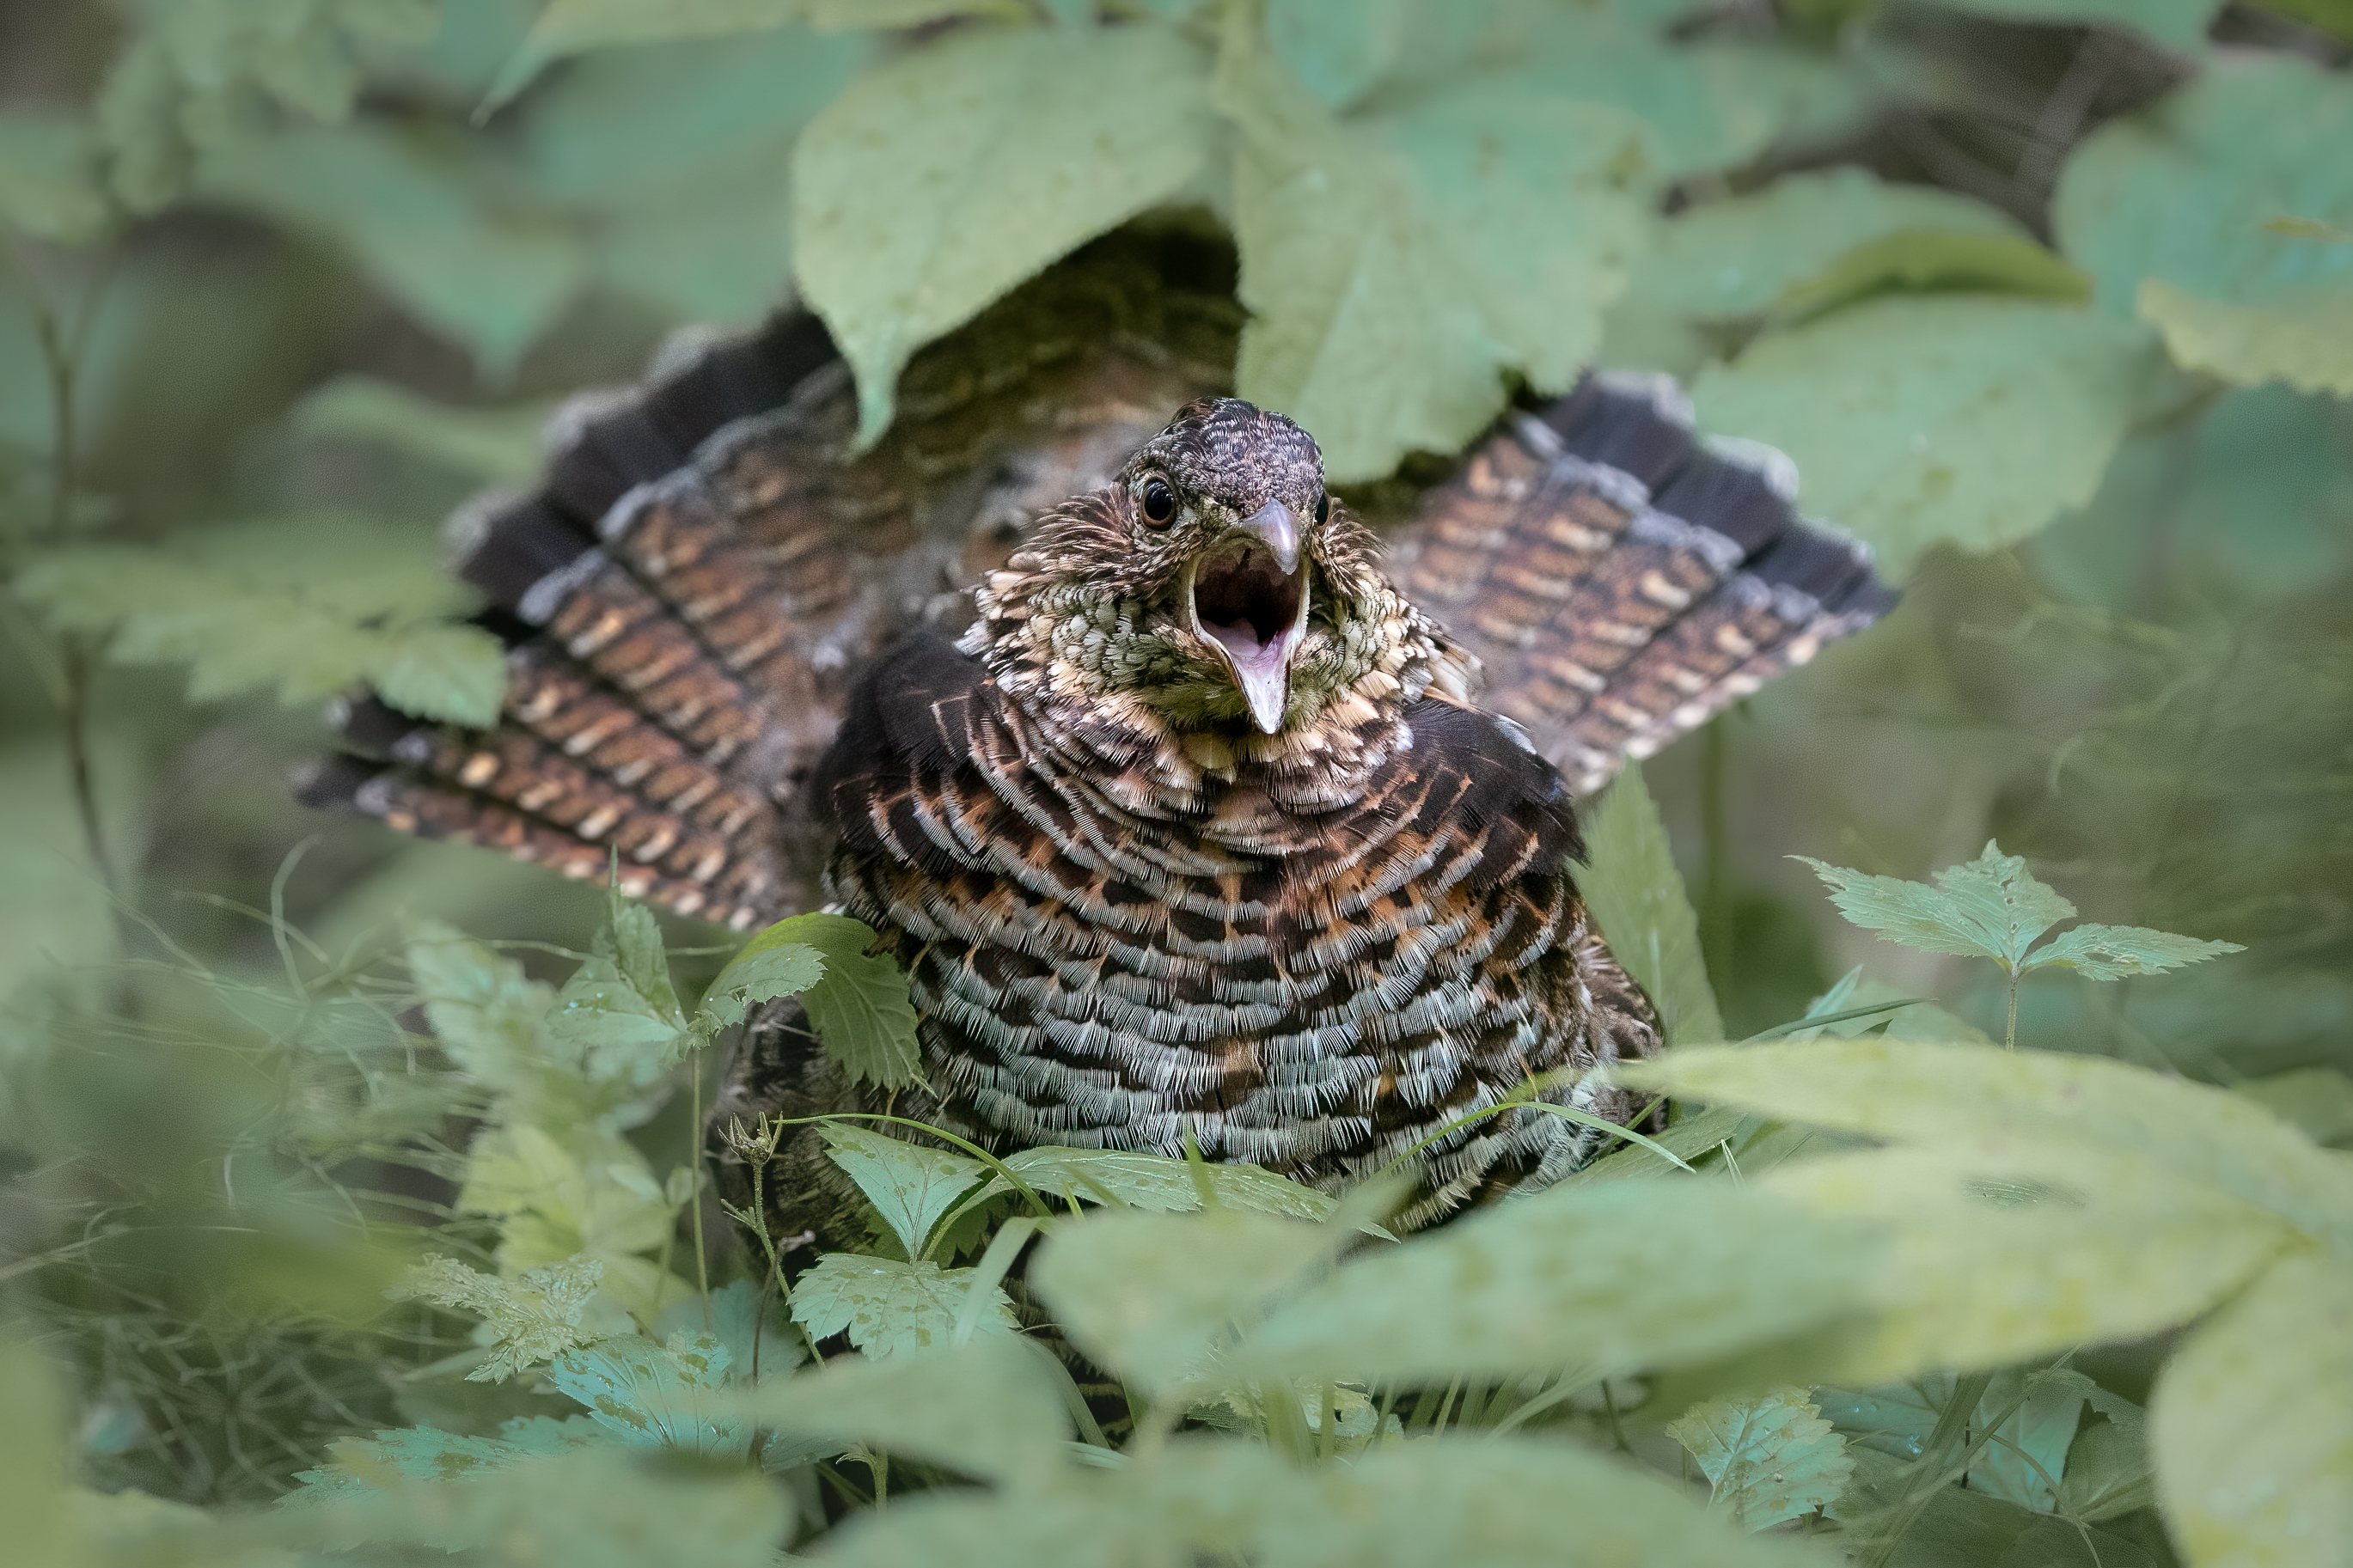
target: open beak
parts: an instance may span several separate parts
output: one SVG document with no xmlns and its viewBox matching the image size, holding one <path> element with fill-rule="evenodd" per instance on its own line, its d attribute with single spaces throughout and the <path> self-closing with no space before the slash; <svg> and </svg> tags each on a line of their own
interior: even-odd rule
<svg viewBox="0 0 2353 1568">
<path fill-rule="evenodd" d="M 1283 502 L 1270 501 L 1195 560 L 1186 588 L 1192 630 L 1220 650 L 1260 731 L 1271 735 L 1281 729 L 1287 703 L 1289 661 L 1304 633 L 1309 605 L 1308 580 L 1296 520 Z"/>
</svg>

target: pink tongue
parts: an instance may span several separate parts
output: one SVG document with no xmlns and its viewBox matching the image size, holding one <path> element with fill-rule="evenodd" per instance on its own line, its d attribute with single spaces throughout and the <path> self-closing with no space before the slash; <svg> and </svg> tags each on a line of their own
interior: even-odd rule
<svg viewBox="0 0 2353 1568">
<path fill-rule="evenodd" d="M 1287 628 L 1270 642 L 1260 643 L 1252 627 L 1246 623 L 1239 626 L 1210 625 L 1204 627 L 1226 648 L 1233 663 L 1239 684 L 1257 726 L 1267 734 L 1280 731 L 1287 701 L 1287 652 L 1292 632 Z"/>
</svg>

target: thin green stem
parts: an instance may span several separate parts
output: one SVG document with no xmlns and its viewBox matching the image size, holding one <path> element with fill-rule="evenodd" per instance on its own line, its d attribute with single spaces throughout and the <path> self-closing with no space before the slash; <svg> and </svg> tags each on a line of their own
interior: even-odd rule
<svg viewBox="0 0 2353 1568">
<path fill-rule="evenodd" d="M 698 1286 L 702 1295 L 705 1331 L 712 1330 L 708 1259 L 702 1213 L 701 1174 L 702 1171 L 700 1130 L 702 1124 L 703 1109 L 700 1087 L 702 1051 L 700 1047 L 690 1054 L 689 1173 L 692 1180 L 687 1205 L 687 1216 L 691 1228 L 695 1249 Z"/>
<path fill-rule="evenodd" d="M 2014 966 L 2008 971 L 2008 996 L 2005 1048 L 2015 1051 L 2017 1040 L 2017 1010 L 2020 973 Z"/>
</svg>

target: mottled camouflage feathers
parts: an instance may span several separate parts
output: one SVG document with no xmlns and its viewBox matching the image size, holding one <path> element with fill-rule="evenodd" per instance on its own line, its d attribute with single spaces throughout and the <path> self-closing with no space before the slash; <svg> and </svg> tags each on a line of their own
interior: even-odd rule
<svg viewBox="0 0 2353 1568">
<path fill-rule="evenodd" d="M 460 571 L 492 597 L 514 638 L 504 721 L 487 735 L 417 724 L 370 700 L 348 708 L 350 754 L 316 771 L 307 795 L 594 878 L 617 851 L 628 891 L 743 930 L 824 900 L 873 924 L 912 976 L 927 1084 L 894 1106 L 1000 1148 L 1050 1142 L 1251 1161 L 1327 1187 L 1379 1167 L 1542 1074 L 1546 1096 L 1622 1121 L 1637 1110 L 1586 1074 L 1659 1047 L 1656 1015 L 1609 953 L 1575 889 L 1576 799 L 1890 603 L 1859 547 L 1796 520 L 1787 461 L 1764 449 L 1698 444 L 1671 383 L 1596 375 L 1558 403 L 1510 415 L 1452 479 L 1399 513 L 1360 520 L 1327 495 L 1312 438 L 1283 418 L 1223 397 L 1236 336 L 1229 252 L 1182 237 L 1122 235 L 1082 251 L 913 361 L 884 441 L 853 455 L 854 389 L 814 319 L 790 312 L 754 338 L 689 345 L 639 390 L 581 404 L 559 427 L 546 483 L 459 519 Z M 1520 1108 L 1451 1131 L 1423 1151 L 1408 1225 L 1574 1169 L 1599 1135 L 1564 1119 Z M 784 1007 L 750 1031 L 717 1110 L 720 1120 L 860 1104 Z M 829 1225 L 822 1165 L 805 1149 L 778 1172 L 780 1235 Z"/>
</svg>

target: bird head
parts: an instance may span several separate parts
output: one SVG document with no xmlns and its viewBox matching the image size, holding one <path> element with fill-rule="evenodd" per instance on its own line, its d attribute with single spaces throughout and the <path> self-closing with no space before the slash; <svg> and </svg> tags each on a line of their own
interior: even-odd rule
<svg viewBox="0 0 2353 1568">
<path fill-rule="evenodd" d="M 1206 398 L 1191 404 L 1126 460 L 1110 485 L 1045 515 L 1030 544 L 983 591 L 984 605 L 1058 686 L 1134 696 L 1177 729 L 1253 729 L 1269 736 L 1307 721 L 1380 661 L 1378 631 L 1402 606 L 1371 563 L 1372 538 L 1328 497 L 1317 444 L 1293 420 L 1234 398 Z"/>
</svg>

